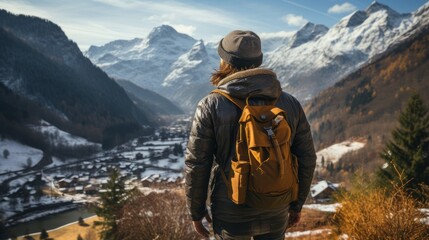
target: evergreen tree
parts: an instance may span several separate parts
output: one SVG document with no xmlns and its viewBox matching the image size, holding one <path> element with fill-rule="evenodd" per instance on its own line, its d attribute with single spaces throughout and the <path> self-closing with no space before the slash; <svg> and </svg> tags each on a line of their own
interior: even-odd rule
<svg viewBox="0 0 429 240">
<path fill-rule="evenodd" d="M 325 159 L 323 155 L 321 161 L 322 168 L 326 167 L 325 166 Z"/>
<path fill-rule="evenodd" d="M 40 240 L 44 240 L 49 238 L 49 235 L 45 229 L 44 228 L 41 232 L 40 236 Z"/>
<path fill-rule="evenodd" d="M 87 225 L 82 217 L 79 217 L 78 220 L 78 224 L 81 226 L 83 226 Z"/>
<path fill-rule="evenodd" d="M 3 152 L 3 156 L 6 160 L 10 154 L 8 150 L 6 149 L 5 148 Z"/>
<path fill-rule="evenodd" d="M 118 239 L 117 235 L 117 222 L 119 219 L 120 211 L 124 204 L 129 194 L 125 189 L 125 183 L 123 178 L 121 178 L 120 173 L 118 169 L 114 169 L 110 174 L 108 182 L 104 188 L 106 192 L 100 194 L 100 200 L 101 204 L 97 207 L 96 212 L 98 216 L 103 218 L 102 224 L 101 235 L 101 239 L 107 240 L 111 240 Z"/>
<path fill-rule="evenodd" d="M 3 209 L 2 211 L 0 208 L 0 239 L 6 239 L 7 232 L 6 229 L 3 215 L 4 215 Z"/>
<path fill-rule="evenodd" d="M 387 167 L 379 171 L 379 178 L 384 184 L 387 180 L 398 183 L 402 182 L 407 183 L 406 187 L 410 189 L 416 189 L 422 183 L 429 184 L 429 119 L 428 110 L 419 95 L 415 94 L 409 98 L 406 108 L 400 114 L 399 125 L 392 133 L 392 140 L 389 141 L 380 155 L 386 161 Z"/>
</svg>

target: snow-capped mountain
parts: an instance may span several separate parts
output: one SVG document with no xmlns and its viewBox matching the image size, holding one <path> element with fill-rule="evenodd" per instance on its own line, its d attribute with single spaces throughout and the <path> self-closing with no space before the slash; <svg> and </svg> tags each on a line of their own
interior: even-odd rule
<svg viewBox="0 0 429 240">
<path fill-rule="evenodd" d="M 164 79 L 162 86 L 165 88 L 161 92 L 168 95 L 170 99 L 179 104 L 183 109 L 192 110 L 195 108 L 195 104 L 203 97 L 213 89 L 212 85 L 209 83 L 209 79 L 216 66 L 214 65 L 220 61 L 209 55 L 203 41 L 199 39 L 189 51 L 179 57 L 173 64 L 171 68 L 171 71 L 168 76 Z"/>
<path fill-rule="evenodd" d="M 329 28 L 323 25 L 318 24 L 314 24 L 310 22 L 306 24 L 292 36 L 291 41 L 289 45 L 290 48 L 294 48 L 299 46 L 307 42 L 314 40 L 316 40 L 325 34 L 329 29 Z"/>
<path fill-rule="evenodd" d="M 281 31 L 283 32 L 271 33 L 263 33 L 259 35 L 261 39 L 262 47 L 262 51 L 264 54 L 270 52 L 274 51 L 278 48 L 285 45 L 288 45 L 292 39 L 292 37 L 297 33 L 295 32 L 289 32 Z"/>
<path fill-rule="evenodd" d="M 306 100 L 313 97 L 322 90 L 331 86 L 345 76 L 369 61 L 375 56 L 385 51 L 390 46 L 401 39 L 408 31 L 417 30 L 428 23 L 428 3 L 412 14 L 400 14 L 387 6 L 374 1 L 367 9 L 356 11 L 342 19 L 330 29 L 322 25 L 312 23 L 308 23 L 296 32 L 283 32 L 268 34 L 261 34 L 264 61 L 263 66 L 274 69 L 285 90 L 293 94 L 300 100 Z M 184 34 L 180 34 L 171 27 L 165 25 L 155 28 L 145 39 L 121 40 L 112 42 L 100 47 L 92 47 L 85 53 L 93 62 L 105 70 L 110 76 L 129 80 L 138 85 L 155 91 L 166 97 L 173 99 L 181 106 L 190 111 L 196 104 L 199 96 L 203 96 L 210 91 L 211 87 L 209 83 L 210 74 L 219 64 L 217 49 L 218 42 L 212 42 L 204 44 L 202 40 L 198 41 Z M 187 104 L 182 103 L 187 100 Z"/>
<path fill-rule="evenodd" d="M 183 84 L 187 85 L 199 82 L 201 82 L 201 76 L 210 76 L 213 67 L 211 63 L 203 41 L 199 39 L 192 47 L 189 51 L 182 55 L 172 64 L 171 71 L 168 75 L 164 80 L 162 86 L 167 87 L 177 86 Z"/>
<path fill-rule="evenodd" d="M 423 22 L 427 21 L 428 3 L 412 14 L 400 14 L 385 5 L 374 2 L 364 11 L 359 10 L 347 16 L 327 31 L 319 31 L 316 37 L 306 42 L 300 40 L 301 44 L 293 48 L 294 44 L 285 45 L 275 51 L 266 54 L 265 66 L 272 68 L 276 71 L 284 89 L 292 93 L 300 100 L 310 99 L 322 90 L 332 85 L 351 72 L 357 69 L 373 57 L 383 52 L 403 34 Z M 313 34 L 301 34 L 304 38 Z"/>
<path fill-rule="evenodd" d="M 201 69 L 208 66 L 210 61 L 202 41 L 198 41 L 185 34 L 179 33 L 173 28 L 163 24 L 162 26 L 154 28 L 146 38 L 136 38 L 132 40 L 120 40 L 111 42 L 101 47 L 91 46 L 85 54 L 96 64 L 98 65 L 112 77 L 120 79 L 126 79 L 131 81 L 139 86 L 156 91 L 167 96 L 171 87 L 176 83 L 185 84 L 190 84 L 196 81 L 200 78 L 207 81 L 209 75 L 201 76 Z M 195 73 L 188 72 L 195 67 Z M 185 79 L 185 83 L 179 81 Z M 173 86 L 176 88 L 181 86 Z"/>
</svg>

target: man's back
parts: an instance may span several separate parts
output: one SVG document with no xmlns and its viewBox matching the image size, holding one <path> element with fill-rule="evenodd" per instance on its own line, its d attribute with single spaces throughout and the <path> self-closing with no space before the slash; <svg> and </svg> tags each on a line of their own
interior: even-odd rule
<svg viewBox="0 0 429 240">
<path fill-rule="evenodd" d="M 188 204 L 194 224 L 200 225 L 201 220 L 207 213 L 206 205 L 208 185 L 211 190 L 211 208 L 214 221 L 213 225 L 217 238 L 225 232 L 233 236 L 269 236 L 273 239 L 282 239 L 287 224 L 288 210 L 299 212 L 308 194 L 316 159 L 309 125 L 298 101 L 289 94 L 282 92 L 280 84 L 275 74 L 270 70 L 259 68 L 253 68 L 246 70 L 242 70 L 220 78 L 216 83 L 217 89 L 226 93 L 232 97 L 245 100 L 249 94 L 256 95 L 258 99 L 277 100 L 276 106 L 286 111 L 286 117 L 291 129 L 291 150 L 298 158 L 299 165 L 298 174 L 300 183 L 298 200 L 290 205 L 285 205 L 276 209 L 265 210 L 251 207 L 245 204 L 237 205 L 227 198 L 227 188 L 221 176 L 220 167 L 228 177 L 230 162 L 235 156 L 235 145 L 238 127 L 238 121 L 242 110 L 236 106 L 225 97 L 217 93 L 210 94 L 200 101 L 197 108 L 191 131 L 186 154 L 186 192 L 188 200 Z M 211 181 L 209 186 L 210 175 Z"/>
</svg>

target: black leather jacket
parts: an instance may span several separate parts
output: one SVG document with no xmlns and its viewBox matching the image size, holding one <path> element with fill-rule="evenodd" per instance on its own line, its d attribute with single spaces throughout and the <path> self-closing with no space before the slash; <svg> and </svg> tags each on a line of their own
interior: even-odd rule
<svg viewBox="0 0 429 240">
<path fill-rule="evenodd" d="M 241 114 L 241 110 L 220 94 L 212 93 L 201 100 L 198 105 L 194 117 L 186 152 L 186 188 L 187 204 L 193 220 L 201 220 L 207 211 L 206 204 L 209 190 L 211 194 L 212 213 L 214 218 L 228 222 L 240 222 L 244 219 L 250 221 L 255 218 L 271 218 L 280 214 L 286 214 L 289 206 L 276 210 L 266 210 L 254 209 L 244 205 L 236 205 L 226 197 L 226 187 L 220 174 L 219 167 L 228 175 L 230 160 L 235 154 L 235 142 L 238 125 L 238 120 Z M 299 181 L 299 197 L 297 202 L 293 202 L 290 207 L 296 211 L 300 211 L 308 195 L 316 161 L 316 157 L 309 124 L 299 102 L 292 96 L 282 91 L 280 84 L 276 77 L 275 73 L 266 69 L 258 68 L 239 72 L 229 76 L 219 83 L 218 88 L 236 98 L 244 99 L 251 93 L 263 98 L 273 99 L 278 98 L 276 105 L 284 110 L 287 115 L 287 119 L 292 131 L 292 143 L 291 150 L 299 159 L 298 177 Z"/>
</svg>

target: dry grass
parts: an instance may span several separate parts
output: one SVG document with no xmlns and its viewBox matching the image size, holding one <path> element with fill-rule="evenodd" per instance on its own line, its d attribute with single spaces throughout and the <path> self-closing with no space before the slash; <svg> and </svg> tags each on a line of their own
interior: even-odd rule
<svg viewBox="0 0 429 240">
<path fill-rule="evenodd" d="M 396 240 L 400 239 L 409 240 L 429 239 L 429 226 L 420 221 L 424 216 L 417 207 L 419 203 L 412 198 L 410 194 L 405 191 L 404 188 L 398 187 L 393 191 L 388 193 L 384 190 L 379 188 L 367 189 L 363 189 L 343 194 L 340 199 L 342 204 L 335 216 L 335 220 L 338 227 L 338 232 L 347 234 L 352 239 L 360 240 L 375 239 Z"/>
<path fill-rule="evenodd" d="M 84 240 L 94 240 L 99 239 L 98 235 L 97 230 L 91 227 L 92 226 L 94 221 L 99 221 L 100 219 L 99 217 L 95 216 L 88 218 L 85 219 L 85 223 L 86 223 L 90 226 L 80 226 L 77 222 L 73 224 L 54 230 L 50 231 L 48 231 L 49 237 L 50 239 L 61 240 L 75 240 L 79 234 L 83 237 Z M 34 234 L 29 236 L 33 237 L 35 239 L 39 239 L 40 235 L 41 234 Z M 23 240 L 26 238 L 22 237 L 18 237 L 17 240 Z"/>
<path fill-rule="evenodd" d="M 312 229 L 317 229 L 324 228 L 322 229 L 331 228 L 332 226 L 332 219 L 334 214 L 332 213 L 319 211 L 317 210 L 303 208 L 302 212 L 301 213 L 301 219 L 299 223 L 295 226 L 291 228 L 288 229 L 287 232 L 306 231 Z"/>
<path fill-rule="evenodd" d="M 185 197 L 183 191 L 167 191 L 164 193 L 151 193 L 147 195 L 142 194 L 138 194 L 128 201 L 124 207 L 121 219 L 118 225 L 120 239 L 126 240 L 131 239 L 188 239 L 200 239 L 194 231 L 186 208 Z"/>
<path fill-rule="evenodd" d="M 315 230 L 323 230 L 320 232 L 315 231 L 310 234 L 305 234 L 302 236 L 290 236 L 286 235 L 286 239 L 303 240 L 316 240 L 335 239 L 334 234 L 333 236 L 333 231 L 328 231 L 328 229 L 333 229 L 334 226 L 332 224 L 334 213 L 324 212 L 316 210 L 304 208 L 301 213 L 301 219 L 299 223 L 295 226 L 287 230 L 287 233 L 298 232 L 305 232 L 310 230 L 314 231 Z"/>
</svg>

